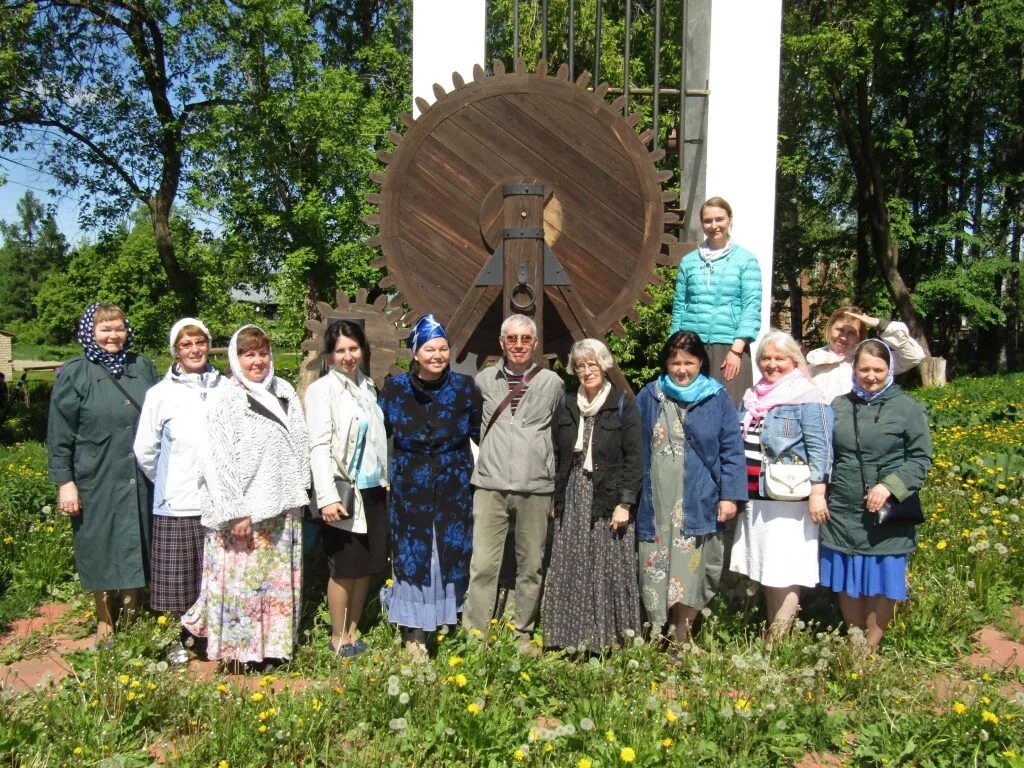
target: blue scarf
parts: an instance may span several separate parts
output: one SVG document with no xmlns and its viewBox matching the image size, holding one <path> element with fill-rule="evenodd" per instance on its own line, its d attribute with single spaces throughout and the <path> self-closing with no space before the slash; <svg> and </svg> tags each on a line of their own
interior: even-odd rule
<svg viewBox="0 0 1024 768">
<path fill-rule="evenodd" d="M 713 395 L 723 388 L 720 383 L 704 375 L 700 374 L 686 386 L 681 386 L 666 374 L 662 374 L 658 380 L 660 386 L 665 395 L 671 399 L 686 404 L 697 402 Z"/>
<path fill-rule="evenodd" d="M 408 339 L 408 345 L 414 355 L 423 344 L 435 338 L 448 338 L 445 328 L 436 320 L 432 314 L 426 314 L 419 319 L 413 328 Z"/>
<path fill-rule="evenodd" d="M 119 352 L 111 353 L 101 348 L 96 341 L 94 336 L 95 320 L 95 314 L 101 304 L 97 301 L 88 307 L 78 321 L 76 332 L 77 340 L 83 348 L 84 354 L 87 359 L 104 367 L 115 377 L 119 377 L 124 374 L 127 355 L 127 351 L 131 348 L 134 340 L 134 334 L 130 324 L 126 318 L 124 322 L 127 332 L 125 344 Z"/>
<path fill-rule="evenodd" d="M 895 368 L 892 350 L 886 344 L 886 350 L 888 351 L 889 363 L 888 373 L 883 387 L 876 392 L 872 393 L 865 390 L 860 384 L 857 378 L 855 362 L 854 363 L 854 369 L 851 374 L 852 380 L 852 392 L 866 402 L 870 402 L 881 395 L 894 384 Z M 869 340 L 864 340 L 854 351 L 851 359 L 856 362 L 858 355 L 861 346 Z"/>
</svg>

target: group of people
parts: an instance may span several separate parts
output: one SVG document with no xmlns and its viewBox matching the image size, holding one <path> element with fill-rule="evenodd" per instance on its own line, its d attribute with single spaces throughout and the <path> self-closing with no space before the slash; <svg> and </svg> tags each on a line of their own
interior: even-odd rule
<svg viewBox="0 0 1024 768">
<path fill-rule="evenodd" d="M 326 371 L 300 399 L 292 386 L 275 375 L 269 337 L 258 326 L 243 326 L 231 337 L 225 376 L 208 362 L 212 334 L 198 318 L 183 318 L 169 330 L 172 365 L 161 380 L 150 360 L 131 352 L 132 328 L 117 306 L 94 303 L 80 318 L 77 335 L 85 354 L 63 366 L 52 393 L 48 439 L 50 478 L 59 485 L 59 508 L 72 517 L 76 563 L 83 587 L 96 594 L 97 643 L 107 643 L 119 617 L 137 612 L 147 583 L 151 609 L 180 617 L 184 636 L 203 640 L 207 657 L 235 664 L 290 657 L 298 633 L 304 517 L 314 519 L 327 560 L 331 653 L 353 658 L 367 650 L 356 629 L 372 584 L 391 571 L 380 599 L 412 657 L 425 657 L 429 633 L 461 622 L 471 637 L 483 637 L 500 610 L 499 575 L 507 537 L 513 538 L 516 569 L 512 625 L 525 651 L 542 622 L 543 646 L 599 654 L 649 625 L 680 642 L 688 640 L 698 614 L 714 596 L 727 566 L 764 586 L 770 637 L 785 633 L 798 613 L 800 590 L 820 583 L 838 593 L 844 620 L 877 646 L 899 600 L 906 599 L 906 558 L 916 545 L 913 522 L 878 522 L 896 502 L 912 501 L 930 465 L 931 447 L 925 410 L 893 382 L 893 375 L 920 362 L 922 352 L 900 323 L 882 323 L 849 306 L 836 311 L 826 327 L 827 346 L 805 357 L 790 335 L 772 330 L 751 353 L 760 331 L 761 278 L 756 258 L 730 241 L 732 209 L 714 197 L 700 210 L 706 241 L 681 261 L 670 335 L 660 351 L 660 375 L 634 398 L 612 385 L 613 356 L 599 339 L 582 339 L 569 352 L 569 370 L 579 382 L 574 393 L 537 358 L 537 325 L 524 314 L 506 317 L 498 336 L 502 360 L 471 377 L 451 370 L 447 330 L 429 314 L 418 320 L 408 340 L 413 357 L 409 372 L 388 377 L 380 393 L 367 373 L 371 351 L 359 322 L 332 321 L 322 342 Z M 881 340 L 866 339 L 868 327 L 877 326 Z"/>
</svg>

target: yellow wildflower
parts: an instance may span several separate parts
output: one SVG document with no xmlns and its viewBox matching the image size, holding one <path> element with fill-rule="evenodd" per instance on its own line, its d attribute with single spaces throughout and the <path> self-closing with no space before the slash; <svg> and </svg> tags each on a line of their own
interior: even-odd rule
<svg viewBox="0 0 1024 768">
<path fill-rule="evenodd" d="M 664 748 L 668 748 L 672 746 L 674 742 L 672 738 L 667 737 L 662 740 L 661 744 Z"/>
<path fill-rule="evenodd" d="M 467 705 L 466 710 L 471 715 L 475 716 L 479 714 L 481 710 L 479 704 L 475 702 L 471 702 L 471 703 Z"/>
<path fill-rule="evenodd" d="M 585 757 L 578 760 L 577 768 L 592 768 L 593 765 L 591 760 Z"/>
<path fill-rule="evenodd" d="M 461 657 L 456 655 L 449 658 L 448 663 L 449 667 L 453 669 L 457 667 L 465 660 Z"/>
<path fill-rule="evenodd" d="M 466 675 L 459 673 L 454 677 L 454 681 L 457 686 L 461 688 L 466 686 L 468 682 Z"/>
<path fill-rule="evenodd" d="M 264 694 L 260 692 L 255 692 L 250 697 L 250 701 L 257 703 L 261 701 L 265 698 Z"/>
<path fill-rule="evenodd" d="M 165 626 L 167 624 L 168 620 L 166 616 L 162 615 L 157 618 L 157 624 L 161 626 Z"/>
<path fill-rule="evenodd" d="M 524 672 L 520 672 L 520 679 L 524 682 L 530 682 L 531 679 L 529 674 L 523 671 Z"/>
<path fill-rule="evenodd" d="M 315 697 L 311 704 L 313 711 L 318 711 L 321 709 L 322 705 L 321 701 Z"/>
<path fill-rule="evenodd" d="M 665 709 L 665 718 L 668 723 L 674 723 L 678 719 L 676 713 L 671 709 Z"/>
<path fill-rule="evenodd" d="M 856 672 L 851 672 L 850 675 L 850 679 L 854 681 L 858 680 L 860 675 Z"/>
<path fill-rule="evenodd" d="M 80 746 L 76 746 L 73 751 L 74 755 L 78 756 L 82 755 L 84 751 L 82 747 Z"/>
<path fill-rule="evenodd" d="M 120 674 L 117 679 L 121 684 L 125 685 L 129 684 L 130 680 L 131 680 L 129 676 L 125 674 Z"/>
<path fill-rule="evenodd" d="M 620 751 L 620 757 L 621 761 L 626 763 L 630 763 L 634 762 L 636 758 L 636 754 L 634 750 L 630 747 L 623 747 Z"/>
<path fill-rule="evenodd" d="M 554 751 L 554 747 L 550 742 L 546 742 L 543 748 L 543 752 L 548 753 Z"/>
<path fill-rule="evenodd" d="M 612 729 L 605 732 L 605 737 L 608 742 L 611 743 L 615 741 L 616 737 Z"/>
<path fill-rule="evenodd" d="M 965 714 L 967 710 L 967 706 L 960 701 L 956 701 L 952 706 L 952 710 L 955 714 L 960 715 Z"/>
<path fill-rule="evenodd" d="M 994 713 L 985 709 L 982 713 L 982 717 L 983 721 L 998 725 L 1000 721 L 999 717 Z"/>
<path fill-rule="evenodd" d="M 513 758 L 517 761 L 524 761 L 526 756 L 524 751 L 518 748 L 513 754 Z"/>
</svg>

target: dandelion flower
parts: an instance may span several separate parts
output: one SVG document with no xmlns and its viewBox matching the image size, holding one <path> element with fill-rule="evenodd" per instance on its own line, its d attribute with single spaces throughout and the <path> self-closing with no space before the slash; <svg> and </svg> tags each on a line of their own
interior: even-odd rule
<svg viewBox="0 0 1024 768">
<path fill-rule="evenodd" d="M 667 737 L 662 740 L 661 745 L 665 748 L 670 748 L 674 743 L 674 739 Z"/>
<path fill-rule="evenodd" d="M 860 675 L 856 672 L 851 672 L 850 675 L 850 679 L 854 681 L 858 680 Z"/>
<path fill-rule="evenodd" d="M 249 697 L 251 701 L 256 703 L 261 702 L 265 698 L 264 694 L 260 692 L 256 692 Z"/>
<path fill-rule="evenodd" d="M 472 702 L 467 705 L 466 710 L 468 713 L 474 716 L 478 715 L 480 713 L 481 709 L 480 705 L 476 702 Z"/>
<path fill-rule="evenodd" d="M 449 658 L 448 663 L 449 667 L 453 669 L 457 667 L 465 660 L 461 657 L 456 655 Z"/>
<path fill-rule="evenodd" d="M 82 755 L 84 751 L 82 747 L 80 746 L 76 746 L 73 751 L 74 755 L 78 756 Z"/>
<path fill-rule="evenodd" d="M 994 713 L 985 709 L 982 713 L 982 721 L 989 722 L 995 725 L 998 725 L 1000 721 L 999 717 Z"/>
<path fill-rule="evenodd" d="M 468 682 L 466 675 L 459 673 L 454 677 L 454 681 L 457 686 L 461 688 L 466 686 Z"/>
<path fill-rule="evenodd" d="M 513 754 L 513 758 L 517 761 L 521 761 L 525 760 L 526 754 L 522 749 L 517 749 Z"/>
<path fill-rule="evenodd" d="M 634 762 L 636 758 L 636 754 L 633 748 L 629 747 L 623 747 L 620 751 L 620 760 L 626 763 L 630 763 Z"/>
<path fill-rule="evenodd" d="M 520 679 L 524 682 L 530 682 L 531 679 L 529 674 L 524 671 L 523 671 L 519 673 L 519 675 Z"/>
<path fill-rule="evenodd" d="M 967 706 L 960 701 L 956 701 L 952 706 L 952 710 L 955 714 L 960 715 L 965 714 L 967 710 Z"/>
<path fill-rule="evenodd" d="M 578 760 L 577 768 L 592 768 L 593 764 L 591 760 L 585 757 Z"/>
<path fill-rule="evenodd" d="M 946 540 L 940 540 L 936 545 L 936 549 L 941 550 L 939 551 L 944 550 L 946 549 L 948 545 Z"/>
<path fill-rule="evenodd" d="M 230 765 L 227 760 L 220 760 L 218 764 L 218 768 L 230 768 Z"/>
<path fill-rule="evenodd" d="M 549 742 L 548 742 L 546 743 L 545 743 L 542 751 L 545 753 L 549 753 L 553 751 L 554 751 L 554 745 Z"/>
<path fill-rule="evenodd" d="M 605 732 L 605 739 L 610 743 L 614 742 L 616 738 L 614 733 L 611 729 Z"/>
<path fill-rule="evenodd" d="M 678 718 L 677 714 L 671 709 L 665 709 L 665 718 L 668 723 L 674 723 Z"/>
</svg>

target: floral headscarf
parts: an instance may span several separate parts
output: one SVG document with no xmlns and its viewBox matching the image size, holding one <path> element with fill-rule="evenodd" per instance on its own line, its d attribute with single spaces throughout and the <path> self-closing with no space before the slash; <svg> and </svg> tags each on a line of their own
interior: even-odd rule
<svg viewBox="0 0 1024 768">
<path fill-rule="evenodd" d="M 131 326 L 126 317 L 124 323 L 127 330 L 126 340 L 121 350 L 116 353 L 110 353 L 101 348 L 94 337 L 96 311 L 103 305 L 100 301 L 90 305 L 84 312 L 78 321 L 76 335 L 78 343 L 83 347 L 85 357 L 92 362 L 101 365 L 117 378 L 124 374 L 128 350 L 133 346 L 134 334 Z"/>
</svg>

